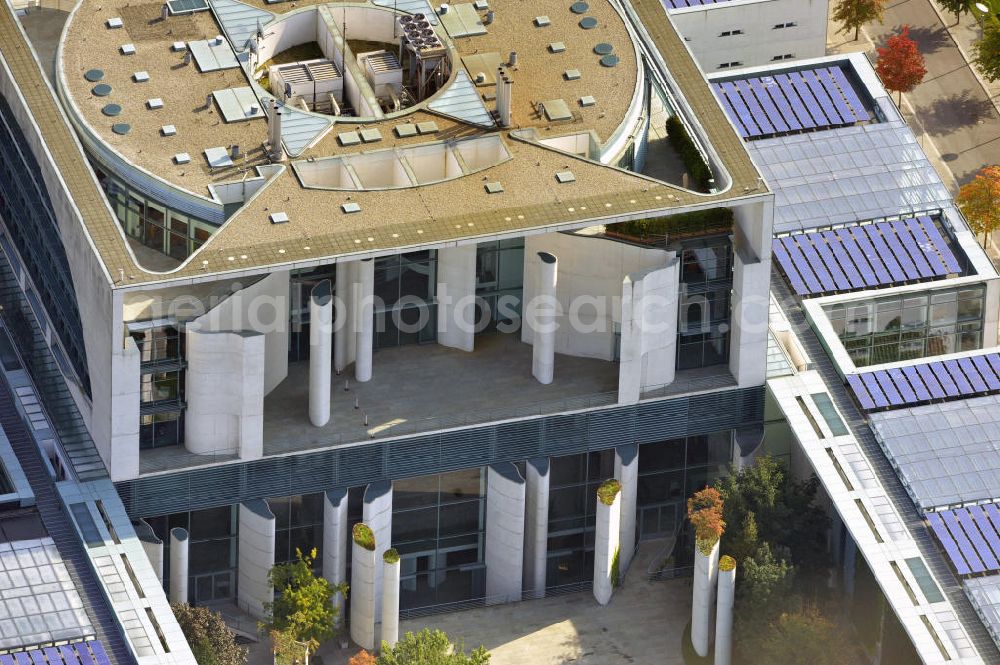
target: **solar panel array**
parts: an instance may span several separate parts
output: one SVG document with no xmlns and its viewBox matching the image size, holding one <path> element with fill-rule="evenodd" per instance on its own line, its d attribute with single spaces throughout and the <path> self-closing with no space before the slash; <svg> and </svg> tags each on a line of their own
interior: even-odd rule
<svg viewBox="0 0 1000 665">
<path fill-rule="evenodd" d="M 713 83 L 714 88 L 729 116 L 743 138 L 754 139 L 800 132 L 847 126 L 869 121 L 871 117 L 841 66 L 831 66 L 738 80 Z"/>
<path fill-rule="evenodd" d="M 862 408 L 867 411 L 912 405 L 931 401 L 985 394 L 1000 390 L 1000 353 L 990 354 L 933 362 L 911 366 L 849 375 L 846 379 Z"/>
<path fill-rule="evenodd" d="M 874 223 L 833 230 L 796 234 L 773 239 L 772 246 L 774 255 L 796 294 L 801 295 L 816 295 L 857 290 L 941 278 L 961 272 L 961 266 L 933 220 L 927 216 L 899 221 Z"/>
<path fill-rule="evenodd" d="M 0 655 L 0 665 L 110 665 L 110 661 L 102 644 L 95 640 L 83 641 L 55 647 L 48 647 L 9 654 Z"/>
<path fill-rule="evenodd" d="M 926 515 L 932 530 L 944 549 L 959 575 L 996 572 L 1000 570 L 1000 508 L 995 504 L 969 506 L 957 509 L 926 513 Z"/>
</svg>

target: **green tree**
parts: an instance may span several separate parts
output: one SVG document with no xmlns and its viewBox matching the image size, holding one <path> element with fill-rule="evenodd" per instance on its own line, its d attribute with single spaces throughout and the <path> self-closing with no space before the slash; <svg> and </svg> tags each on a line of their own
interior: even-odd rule
<svg viewBox="0 0 1000 665">
<path fill-rule="evenodd" d="M 334 636 L 338 620 L 338 611 L 332 601 L 337 593 L 347 594 L 347 585 L 332 586 L 325 578 L 315 576 L 313 566 L 317 552 L 315 548 L 307 555 L 296 549 L 296 561 L 276 565 L 269 571 L 269 581 L 275 592 L 275 600 L 266 607 L 269 617 L 266 627 L 271 631 L 281 633 L 298 642 L 319 644 L 330 639 Z"/>
<path fill-rule="evenodd" d="M 1000 81 L 1000 20 L 989 20 L 984 23 L 982 38 L 973 45 L 973 60 L 982 75 L 991 82 Z"/>
<path fill-rule="evenodd" d="M 861 662 L 853 636 L 836 623 L 825 617 L 816 608 L 805 608 L 797 612 L 783 614 L 755 640 L 754 649 L 748 662 L 752 665 L 772 665 L 778 663 L 782 665 L 856 665 Z"/>
<path fill-rule="evenodd" d="M 833 20 L 841 25 L 840 33 L 848 33 L 853 29 L 855 42 L 859 39 L 860 27 L 869 22 L 876 21 L 882 22 L 887 0 L 840 0 L 833 14 Z"/>
<path fill-rule="evenodd" d="M 970 11 L 970 0 L 938 0 L 938 2 L 945 10 L 955 14 L 956 26 L 960 21 L 960 17 L 962 13 L 968 14 Z"/>
<path fill-rule="evenodd" d="M 972 181 L 961 187 L 959 194 L 956 201 L 974 233 L 983 235 L 983 248 L 987 246 L 989 236 L 1000 228 L 1000 165 L 993 165 L 982 168 Z"/>
<path fill-rule="evenodd" d="M 408 632 L 393 648 L 383 641 L 381 653 L 377 660 L 377 665 L 489 665 L 490 654 L 482 645 L 468 654 L 464 651 L 464 645 L 454 644 L 444 631 L 425 629 L 417 633 Z"/>
<path fill-rule="evenodd" d="M 221 614 L 204 607 L 193 607 L 189 605 L 174 603 L 171 607 L 181 629 L 199 665 L 245 665 L 247 658 L 247 650 L 236 643 L 235 636 L 225 623 Z"/>
</svg>

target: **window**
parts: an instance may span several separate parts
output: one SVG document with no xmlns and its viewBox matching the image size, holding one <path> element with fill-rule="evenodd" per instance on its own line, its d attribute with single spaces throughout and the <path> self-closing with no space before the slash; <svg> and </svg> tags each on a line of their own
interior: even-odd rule
<svg viewBox="0 0 1000 665">
<path fill-rule="evenodd" d="M 739 67 L 743 65 L 742 61 L 732 61 L 730 62 L 723 63 L 718 66 L 718 69 L 725 69 L 730 68 Z"/>
<path fill-rule="evenodd" d="M 140 394 L 142 403 L 151 403 L 165 401 L 177 401 L 183 399 L 183 385 L 181 381 L 181 371 L 177 370 L 148 373 L 141 375 Z"/>
<path fill-rule="evenodd" d="M 267 499 L 267 503 L 275 518 L 275 563 L 293 562 L 297 558 L 296 549 L 308 554 L 314 547 L 317 551 L 317 557 L 314 563 L 319 568 L 322 564 L 323 518 L 323 493 L 317 493 L 279 498 Z"/>
<path fill-rule="evenodd" d="M 777 55 L 772 58 L 772 61 L 780 61 L 785 60 L 794 59 L 794 54 L 788 53 L 787 54 Z"/>
<path fill-rule="evenodd" d="M 140 449 L 148 449 L 180 445 L 183 440 L 183 411 L 168 411 L 168 412 L 140 415 Z"/>
<path fill-rule="evenodd" d="M 181 341 L 181 336 L 177 327 L 173 326 L 149 327 L 142 330 L 131 330 L 130 334 L 136 342 L 140 352 L 141 363 L 165 361 L 178 361 L 182 358 Z"/>
<path fill-rule="evenodd" d="M 375 348 L 398 346 L 413 343 L 434 341 L 436 334 L 436 310 L 433 301 L 436 290 L 436 251 L 426 250 L 390 256 L 375 259 L 374 293 L 375 299 Z"/>
<path fill-rule="evenodd" d="M 237 548 L 236 543 L 238 512 L 231 505 L 151 518 L 145 520 L 159 539 L 164 543 L 164 586 L 168 589 L 170 576 L 170 529 L 182 528 L 188 531 L 190 540 L 189 549 L 190 560 L 189 571 L 189 601 L 198 603 L 231 600 L 235 597 L 235 575 L 237 564 Z"/>
<path fill-rule="evenodd" d="M 780 23 L 774 25 L 773 29 L 783 29 L 797 26 L 797 23 L 793 21 L 788 22 Z"/>
<path fill-rule="evenodd" d="M 941 290 L 829 305 L 824 308 L 825 313 L 852 360 L 858 367 L 979 349 L 982 344 L 982 328 L 985 287 L 977 286 L 969 288 Z"/>
<path fill-rule="evenodd" d="M 726 363 L 728 359 L 732 280 L 732 247 L 728 236 L 719 235 L 681 242 L 679 250 L 682 262 L 681 273 L 682 286 L 679 307 L 677 369 L 688 369 Z"/>
<path fill-rule="evenodd" d="M 730 36 L 743 35 L 743 29 L 733 29 L 731 30 L 724 31 L 720 33 L 720 37 L 726 37 Z"/>
</svg>

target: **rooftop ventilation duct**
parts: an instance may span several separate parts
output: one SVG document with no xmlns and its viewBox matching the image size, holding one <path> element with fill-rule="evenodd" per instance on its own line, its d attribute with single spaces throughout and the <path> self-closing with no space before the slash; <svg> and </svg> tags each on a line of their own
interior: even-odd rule
<svg viewBox="0 0 1000 665">
<path fill-rule="evenodd" d="M 508 78 L 502 67 L 498 69 L 496 79 L 496 108 L 498 120 L 501 127 L 510 127 L 512 119 L 512 110 L 511 106 L 512 102 L 512 80 Z"/>
<path fill-rule="evenodd" d="M 268 117 L 269 127 L 268 125 L 270 151 L 269 156 L 272 161 L 280 161 L 285 157 L 281 145 L 281 137 L 282 111 L 276 100 L 272 104 L 271 112 Z"/>
</svg>

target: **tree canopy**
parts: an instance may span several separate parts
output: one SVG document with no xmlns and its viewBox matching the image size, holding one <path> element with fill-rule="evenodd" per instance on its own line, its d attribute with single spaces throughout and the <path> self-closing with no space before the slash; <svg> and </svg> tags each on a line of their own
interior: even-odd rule
<svg viewBox="0 0 1000 665">
<path fill-rule="evenodd" d="M 841 26 L 840 33 L 847 33 L 854 30 L 854 40 L 857 41 L 860 35 L 860 29 L 865 23 L 876 21 L 882 22 L 887 0 L 840 0 L 834 11 L 833 20 Z"/>
<path fill-rule="evenodd" d="M 383 642 L 381 652 L 377 659 L 377 665 L 489 665 L 490 654 L 482 645 L 469 653 L 464 652 L 464 645 L 453 644 L 449 636 L 442 631 L 426 628 L 418 633 L 407 632 L 403 638 L 394 646 L 390 647 L 387 643 Z"/>
<path fill-rule="evenodd" d="M 193 607 L 189 605 L 174 603 L 171 608 L 198 664 L 203 665 L 245 665 L 247 658 L 247 650 L 236 643 L 235 636 L 225 623 L 221 614 L 204 607 Z"/>
<path fill-rule="evenodd" d="M 724 533 L 726 525 L 723 519 L 723 500 L 719 491 L 713 487 L 707 487 L 695 493 L 687 502 L 687 516 L 695 530 L 697 544 L 704 554 L 708 554 Z"/>
<path fill-rule="evenodd" d="M 778 663 L 785 665 L 855 665 L 861 661 L 852 638 L 840 626 L 824 616 L 814 608 L 805 608 L 801 611 L 781 614 L 754 642 L 754 649 L 748 661 L 751 665 L 771 665 Z"/>
<path fill-rule="evenodd" d="M 987 20 L 984 25 L 982 38 L 973 45 L 973 55 L 974 63 L 985 78 L 992 82 L 1000 80 L 1000 20 Z"/>
<path fill-rule="evenodd" d="M 267 626 L 270 631 L 284 634 L 296 641 L 306 643 L 321 643 L 332 638 L 337 628 L 338 610 L 332 601 L 336 593 L 347 593 L 346 585 L 334 586 L 322 577 L 317 577 L 312 569 L 317 552 L 315 548 L 307 555 L 296 549 L 296 561 L 275 565 L 269 573 L 269 581 L 275 591 L 275 600 L 267 606 L 269 617 Z"/>
<path fill-rule="evenodd" d="M 876 71 L 887 90 L 899 93 L 901 102 L 901 96 L 903 92 L 909 92 L 921 83 L 927 72 L 923 55 L 919 51 L 918 45 L 909 36 L 909 25 L 904 25 L 899 33 L 892 36 L 887 40 L 886 46 L 877 48 L 878 57 L 876 64 Z"/>
<path fill-rule="evenodd" d="M 964 13 L 968 14 L 970 11 L 970 0 L 938 0 L 938 3 L 947 11 L 955 14 L 957 24 L 959 23 L 961 14 Z"/>
<path fill-rule="evenodd" d="M 972 181 L 961 187 L 959 194 L 956 201 L 974 233 L 984 235 L 984 248 L 989 234 L 1000 228 L 1000 165 L 991 165 L 983 168 Z"/>
</svg>

